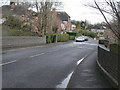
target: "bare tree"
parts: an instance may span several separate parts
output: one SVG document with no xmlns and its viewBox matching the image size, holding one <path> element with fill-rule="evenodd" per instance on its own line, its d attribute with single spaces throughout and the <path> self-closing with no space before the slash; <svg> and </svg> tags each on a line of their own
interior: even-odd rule
<svg viewBox="0 0 120 90">
<path fill-rule="evenodd" d="M 53 29 L 51 28 L 52 26 L 52 17 L 51 19 L 52 15 L 53 12 L 52 11 L 53 8 L 57 8 L 61 6 L 63 4 L 60 2 L 52 2 L 48 1 L 50 2 L 47 1 L 37 2 L 37 0 L 36 0 L 35 5 L 37 10 L 38 16 L 38 30 L 40 31 L 41 35 L 45 35 L 47 31 L 48 32 L 51 32 L 49 30 Z"/>
<path fill-rule="evenodd" d="M 101 4 L 95 0 L 94 1 L 95 5 L 86 5 L 89 6 L 93 8 L 98 9 L 104 18 L 109 28 L 117 38 L 119 41 L 120 39 L 120 2 L 116 2 L 113 0 L 103 0 L 105 1 Z M 110 14 L 108 15 L 112 16 L 114 23 L 114 27 L 113 25 L 113 21 L 111 24 L 107 18 L 106 14 L 104 13 Z M 108 8 L 105 7 L 108 6 Z"/>
</svg>

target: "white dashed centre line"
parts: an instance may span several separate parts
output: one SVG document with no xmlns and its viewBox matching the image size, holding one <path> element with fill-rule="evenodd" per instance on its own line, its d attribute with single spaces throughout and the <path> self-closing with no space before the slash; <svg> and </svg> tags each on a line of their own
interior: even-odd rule
<svg viewBox="0 0 120 90">
<path fill-rule="evenodd" d="M 42 54 L 37 54 L 29 57 L 31 58 L 39 56 L 44 54 L 46 53 L 40 53 Z"/>
<path fill-rule="evenodd" d="M 82 47 L 77 47 L 80 48 L 84 48 Z"/>
<path fill-rule="evenodd" d="M 0 64 L 0 66 L 1 66 L 13 63 L 17 61 L 18 60 L 14 60 L 12 61 Z"/>
</svg>

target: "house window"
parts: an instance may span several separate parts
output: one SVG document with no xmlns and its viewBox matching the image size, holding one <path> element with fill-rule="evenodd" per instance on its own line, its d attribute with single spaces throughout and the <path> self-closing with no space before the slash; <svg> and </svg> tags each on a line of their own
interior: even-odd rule
<svg viewBox="0 0 120 90">
<path fill-rule="evenodd" d="M 63 21 L 63 24 L 67 24 L 67 21 Z"/>
</svg>

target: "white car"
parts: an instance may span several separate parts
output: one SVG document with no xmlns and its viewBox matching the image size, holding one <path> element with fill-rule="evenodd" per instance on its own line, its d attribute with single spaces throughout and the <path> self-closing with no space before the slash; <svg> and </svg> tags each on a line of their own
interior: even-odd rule
<svg viewBox="0 0 120 90">
<path fill-rule="evenodd" d="M 81 37 L 77 37 L 75 38 L 76 42 L 81 42 L 85 41 L 85 38 L 80 36 Z"/>
<path fill-rule="evenodd" d="M 88 41 L 88 37 L 86 36 L 84 36 L 85 41 Z"/>
</svg>

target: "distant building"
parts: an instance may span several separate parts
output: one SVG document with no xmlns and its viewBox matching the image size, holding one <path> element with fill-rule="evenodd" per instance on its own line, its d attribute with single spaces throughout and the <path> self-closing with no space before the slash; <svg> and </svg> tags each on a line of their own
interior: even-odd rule
<svg viewBox="0 0 120 90">
<path fill-rule="evenodd" d="M 71 28 L 71 23 L 70 16 L 65 12 L 57 12 L 57 19 L 61 21 L 61 32 L 69 32 Z"/>
<path fill-rule="evenodd" d="M 3 12 L 2 13 L 3 18 L 7 18 L 3 16 L 7 16 L 11 15 L 15 17 L 16 17 L 21 20 L 23 24 L 31 24 L 32 27 L 33 25 L 33 30 L 31 31 L 38 32 L 38 28 L 37 30 L 38 26 L 37 27 L 38 23 L 38 13 L 32 10 L 28 10 L 28 9 L 19 5 L 18 6 L 13 4 L 9 5 L 5 5 L 1 7 Z M 71 28 L 71 23 L 70 16 L 65 12 L 58 12 L 54 10 L 56 9 L 53 9 L 52 14 L 52 31 L 53 29 L 52 33 L 58 33 L 65 32 L 69 32 Z M 47 29 L 50 30 L 51 20 L 51 13 L 49 13 L 48 20 L 49 21 L 47 27 L 48 25 Z M 43 20 L 41 17 L 41 22 L 42 24 L 42 20 Z M 51 12 L 50 10 L 49 12 Z"/>
<path fill-rule="evenodd" d="M 104 28 L 99 26 L 90 26 L 85 29 L 91 31 L 92 31 L 96 33 L 100 32 L 104 32 Z"/>
<path fill-rule="evenodd" d="M 76 29 L 76 23 L 72 22 L 71 22 L 71 31 L 75 29 Z"/>
<path fill-rule="evenodd" d="M 97 35 L 97 36 L 101 36 L 100 32 L 101 34 L 101 32 L 104 33 L 105 32 L 105 28 L 95 25 L 96 26 L 90 26 L 86 28 L 86 30 L 92 31 L 98 34 Z"/>
</svg>

